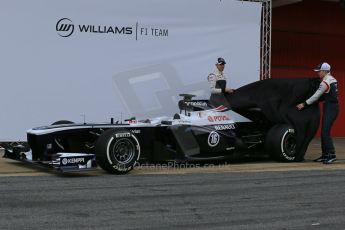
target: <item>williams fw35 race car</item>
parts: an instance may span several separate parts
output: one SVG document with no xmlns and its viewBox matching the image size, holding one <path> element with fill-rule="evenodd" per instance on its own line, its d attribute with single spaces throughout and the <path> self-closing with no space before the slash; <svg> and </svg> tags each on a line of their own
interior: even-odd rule
<svg viewBox="0 0 345 230">
<path fill-rule="evenodd" d="M 65 120 L 56 122 L 51 125 L 34 128 L 27 131 L 29 150 L 21 145 L 6 149 L 5 157 L 50 167 L 63 172 L 90 170 L 99 166 L 109 173 L 120 174 L 126 173 L 133 169 L 138 162 L 147 162 L 151 163 L 168 161 L 185 162 L 208 160 L 220 160 L 228 158 L 235 154 L 260 153 L 269 153 L 275 160 L 288 162 L 295 161 L 297 155 L 294 129 L 291 125 L 274 123 L 267 119 L 259 107 L 248 107 L 235 111 L 228 109 L 222 105 L 217 107 L 210 105 L 209 100 L 192 100 L 193 95 L 181 94 L 184 98 L 178 102 L 179 112 L 172 117 L 159 117 L 151 119 L 139 120 L 133 118 L 123 121 L 113 122 L 113 118 L 109 123 L 88 123 L 76 124 Z"/>
</svg>

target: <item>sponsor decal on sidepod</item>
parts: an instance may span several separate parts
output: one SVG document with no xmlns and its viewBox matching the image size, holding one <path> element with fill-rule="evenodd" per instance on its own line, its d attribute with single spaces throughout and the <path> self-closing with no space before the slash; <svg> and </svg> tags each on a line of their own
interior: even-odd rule
<svg viewBox="0 0 345 230">
<path fill-rule="evenodd" d="M 230 117 L 225 115 L 219 115 L 215 116 L 208 116 L 208 120 L 211 122 L 226 121 L 230 120 Z"/>
</svg>

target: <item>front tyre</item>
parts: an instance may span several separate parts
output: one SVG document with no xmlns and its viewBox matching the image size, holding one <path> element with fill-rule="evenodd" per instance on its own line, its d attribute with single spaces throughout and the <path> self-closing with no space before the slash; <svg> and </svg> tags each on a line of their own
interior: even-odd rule
<svg viewBox="0 0 345 230">
<path fill-rule="evenodd" d="M 101 168 L 110 173 L 117 174 L 124 174 L 128 172 L 133 169 L 140 156 L 140 145 L 136 137 L 130 131 L 122 130 L 117 130 L 111 129 L 104 132 L 99 138 L 96 143 L 95 148 L 96 159 Z"/>
<path fill-rule="evenodd" d="M 296 161 L 297 155 L 296 146 L 296 142 L 294 130 L 292 127 L 286 124 L 278 124 L 274 126 L 273 126 L 268 132 L 266 136 L 265 145 L 265 149 L 276 161 L 291 162 Z"/>
</svg>

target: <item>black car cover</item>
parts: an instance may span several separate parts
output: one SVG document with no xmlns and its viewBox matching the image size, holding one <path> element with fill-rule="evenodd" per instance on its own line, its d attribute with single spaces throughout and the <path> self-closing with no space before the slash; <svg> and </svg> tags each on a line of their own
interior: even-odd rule
<svg viewBox="0 0 345 230">
<path fill-rule="evenodd" d="M 267 119 L 274 124 L 289 124 L 294 128 L 296 137 L 296 161 L 300 161 L 304 159 L 305 153 L 310 142 L 313 138 L 318 130 L 320 117 L 319 107 L 318 103 L 308 106 L 304 110 L 299 110 L 295 107 L 298 103 L 304 102 L 316 91 L 320 84 L 320 80 L 316 78 L 297 78 L 293 79 L 269 79 L 255 82 L 244 86 L 235 90 L 234 93 L 226 95 L 226 98 L 232 110 L 237 111 L 254 107 L 259 108 Z"/>
</svg>

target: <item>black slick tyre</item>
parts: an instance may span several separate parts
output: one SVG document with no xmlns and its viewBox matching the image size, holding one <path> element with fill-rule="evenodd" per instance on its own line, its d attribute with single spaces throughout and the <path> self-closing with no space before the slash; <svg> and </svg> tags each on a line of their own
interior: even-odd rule
<svg viewBox="0 0 345 230">
<path fill-rule="evenodd" d="M 124 130 L 119 130 L 109 129 L 102 134 L 98 139 L 96 143 L 95 148 L 96 159 L 99 166 L 106 171 L 113 174 L 124 174 L 128 172 L 133 169 L 140 156 L 140 145 L 138 139 L 130 131 Z"/>
<path fill-rule="evenodd" d="M 266 136 L 265 144 L 265 148 L 266 152 L 270 154 L 272 158 L 278 161 L 287 162 L 293 162 L 297 160 L 296 143 L 294 129 L 290 126 L 286 124 L 277 124 L 272 127 L 268 132 Z"/>
</svg>

